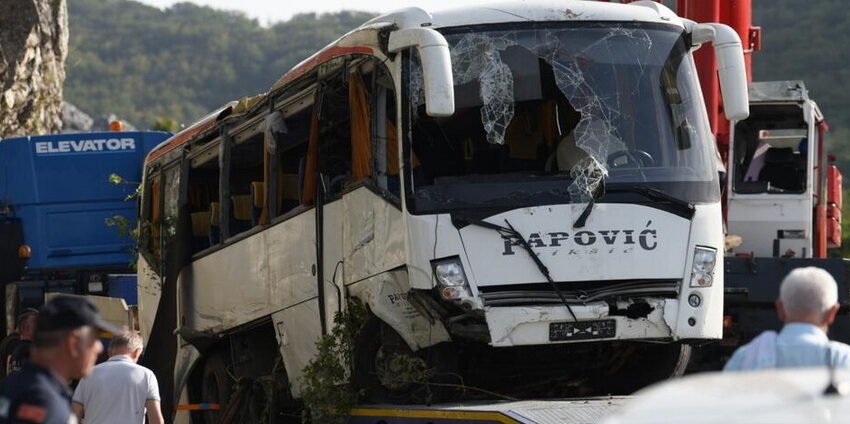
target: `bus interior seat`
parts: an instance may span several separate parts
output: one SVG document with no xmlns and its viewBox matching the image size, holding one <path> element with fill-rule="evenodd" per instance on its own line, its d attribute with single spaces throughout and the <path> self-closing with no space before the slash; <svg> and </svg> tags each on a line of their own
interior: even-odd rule
<svg viewBox="0 0 850 424">
<path fill-rule="evenodd" d="M 252 225 L 255 226 L 259 224 L 264 202 L 264 182 L 255 181 L 251 183 L 250 187 L 252 203 L 251 208 L 251 217 Z"/>
<path fill-rule="evenodd" d="M 252 227 L 252 203 L 251 194 L 246 195 L 232 195 L 231 198 L 232 209 L 230 234 L 233 235 L 247 230 Z"/>
<path fill-rule="evenodd" d="M 286 174 L 280 173 L 278 179 L 278 209 L 281 215 L 299 206 L 300 202 L 299 176 L 295 174 Z"/>
<path fill-rule="evenodd" d="M 768 149 L 765 155 L 765 164 L 759 174 L 759 180 L 769 182 L 771 186 L 785 190 L 794 191 L 801 191 L 803 185 L 796 169 L 794 152 L 792 148 L 788 147 L 784 148 L 772 148 Z"/>
<path fill-rule="evenodd" d="M 220 223 L 220 202 L 210 202 L 209 219 L 209 237 L 210 245 L 217 245 L 220 241 L 221 236 Z"/>
<path fill-rule="evenodd" d="M 194 212 L 190 214 L 192 227 L 193 241 L 193 251 L 197 252 L 209 247 L 210 243 L 209 233 L 210 223 L 210 211 L 203 211 L 199 212 Z"/>
</svg>

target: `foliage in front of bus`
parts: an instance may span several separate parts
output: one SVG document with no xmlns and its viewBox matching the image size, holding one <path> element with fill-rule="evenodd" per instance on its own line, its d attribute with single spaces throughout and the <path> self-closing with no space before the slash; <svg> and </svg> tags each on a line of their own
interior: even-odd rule
<svg viewBox="0 0 850 424">
<path fill-rule="evenodd" d="M 709 129 L 686 36 L 680 27 L 635 23 L 564 23 L 546 26 L 468 27 L 443 31 L 450 46 L 455 87 L 456 113 L 450 118 L 430 118 L 424 113 L 421 68 L 415 55 L 404 65 L 409 83 L 410 131 L 406 147 L 409 175 L 408 208 L 416 214 L 478 210 L 498 211 L 547 204 L 584 203 L 595 197 L 598 201 L 617 201 L 616 189 L 599 199 L 605 190 L 624 186 L 653 188 L 690 203 L 707 203 L 720 201 L 712 135 Z M 638 202 L 654 201 L 631 194 L 628 200 Z"/>
</svg>

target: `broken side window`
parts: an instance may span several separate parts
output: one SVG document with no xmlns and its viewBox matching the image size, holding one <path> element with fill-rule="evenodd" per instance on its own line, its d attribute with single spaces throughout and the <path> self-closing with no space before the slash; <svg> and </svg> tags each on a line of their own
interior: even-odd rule
<svg viewBox="0 0 850 424">
<path fill-rule="evenodd" d="M 161 230 L 160 226 L 162 219 L 162 189 L 160 168 L 150 168 L 147 177 L 143 194 L 142 215 L 142 219 L 140 227 L 140 245 L 141 253 L 145 256 L 149 263 L 154 268 L 158 271 L 161 251 Z"/>
<path fill-rule="evenodd" d="M 230 232 L 229 236 L 233 236 L 246 231 L 259 224 L 264 202 L 263 196 L 264 192 L 263 188 L 265 159 L 264 154 L 264 133 L 253 129 L 249 131 L 233 135 L 234 143 L 230 150 L 230 157 L 229 182 L 230 194 L 229 199 L 223 199 L 230 202 L 229 228 Z"/>
<path fill-rule="evenodd" d="M 219 192 L 220 171 L 219 162 L 219 139 L 206 145 L 190 158 L 187 186 L 188 203 L 192 230 L 192 252 L 196 253 L 208 248 L 213 245 L 217 245 L 220 241 L 219 213 L 220 209 Z"/>
</svg>

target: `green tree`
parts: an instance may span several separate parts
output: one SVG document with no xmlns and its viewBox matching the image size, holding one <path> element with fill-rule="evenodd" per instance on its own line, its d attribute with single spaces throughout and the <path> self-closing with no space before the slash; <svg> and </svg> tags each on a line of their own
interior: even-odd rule
<svg viewBox="0 0 850 424">
<path fill-rule="evenodd" d="M 228 101 L 267 91 L 271 84 L 296 64 L 336 38 L 371 18 L 372 14 L 357 12 L 344 12 L 322 15 L 311 14 L 299 15 L 288 21 L 265 27 L 239 13 L 221 11 L 188 3 L 179 3 L 164 10 L 126 0 L 69 0 L 70 43 L 65 94 L 67 99 L 89 113 L 98 116 L 114 113 L 134 124 L 161 124 L 157 118 L 169 117 L 179 124 L 188 125 Z"/>
</svg>

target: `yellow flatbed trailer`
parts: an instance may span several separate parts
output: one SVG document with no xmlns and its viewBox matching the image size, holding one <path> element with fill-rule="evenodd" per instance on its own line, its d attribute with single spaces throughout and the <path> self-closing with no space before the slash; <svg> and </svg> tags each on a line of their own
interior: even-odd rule
<svg viewBox="0 0 850 424">
<path fill-rule="evenodd" d="M 486 403 L 477 404 L 473 403 L 420 406 L 379 405 L 359 407 L 351 411 L 348 424 L 449 424 L 472 423 L 503 424 L 597 424 L 625 403 L 628 397 L 597 397 L 565 400 L 544 400 Z"/>
</svg>

